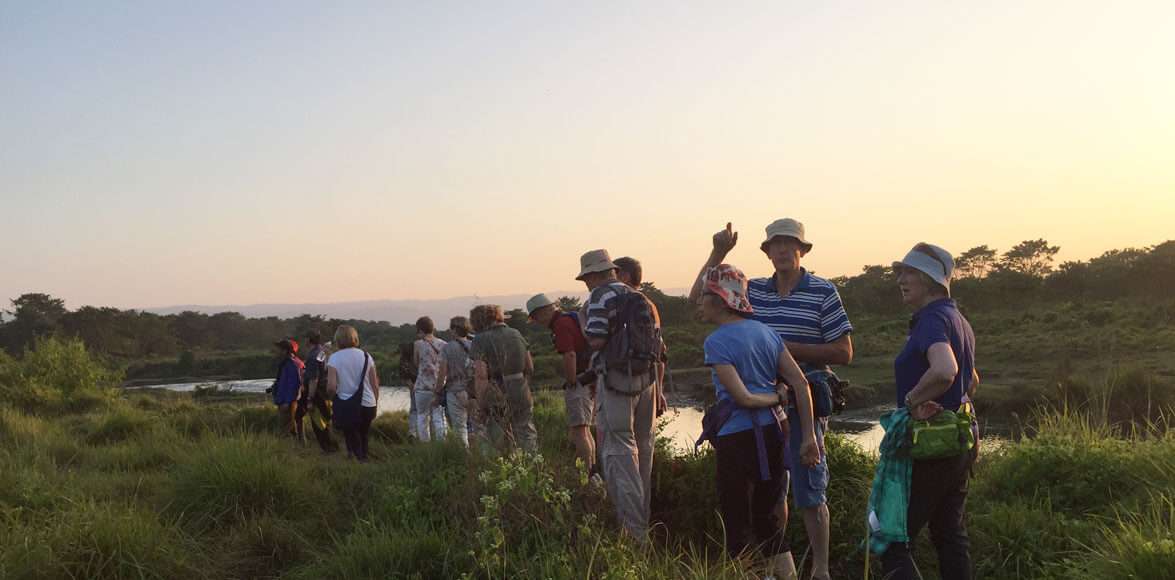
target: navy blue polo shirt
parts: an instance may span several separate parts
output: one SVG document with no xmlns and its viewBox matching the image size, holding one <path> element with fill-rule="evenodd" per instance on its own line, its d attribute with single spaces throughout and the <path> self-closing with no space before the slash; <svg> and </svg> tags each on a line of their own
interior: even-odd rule
<svg viewBox="0 0 1175 580">
<path fill-rule="evenodd" d="M 936 400 L 945 408 L 954 411 L 960 407 L 964 395 L 971 386 L 974 366 L 975 340 L 971 326 L 958 310 L 956 302 L 948 297 L 930 303 L 919 310 L 913 316 L 907 343 L 894 362 L 897 402 L 899 408 L 904 407 L 906 394 L 914 388 L 929 368 L 927 353 L 930 347 L 937 343 L 948 343 L 953 350 L 959 370 L 950 388 Z"/>
<path fill-rule="evenodd" d="M 781 296 L 777 291 L 774 277 L 752 279 L 748 283 L 748 297 L 754 310 L 753 319 L 765 324 L 777 333 L 784 341 L 808 344 L 826 344 L 834 342 L 853 330 L 838 292 L 832 283 L 802 270 L 802 278 L 788 296 Z"/>
</svg>

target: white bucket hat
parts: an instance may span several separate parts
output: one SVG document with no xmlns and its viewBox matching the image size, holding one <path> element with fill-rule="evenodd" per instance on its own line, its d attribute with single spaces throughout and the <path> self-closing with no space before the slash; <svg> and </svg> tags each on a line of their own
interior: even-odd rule
<svg viewBox="0 0 1175 580">
<path fill-rule="evenodd" d="M 541 308 L 555 304 L 555 302 L 544 293 L 539 293 L 527 300 L 526 305 L 526 309 L 528 316 L 533 316 L 534 313 Z"/>
<path fill-rule="evenodd" d="M 922 272 L 928 276 L 935 282 L 950 292 L 950 282 L 954 267 L 954 261 L 950 252 L 941 247 L 927 243 L 921 242 L 913 247 L 901 261 L 895 261 L 892 265 L 895 271 L 899 271 L 904 268 L 911 268 Z"/>
<path fill-rule="evenodd" d="M 783 218 L 775 221 L 766 227 L 766 238 L 761 245 L 761 250 L 765 252 L 772 239 L 779 236 L 785 236 L 794 238 L 803 245 L 805 254 L 812 249 L 812 245 L 805 237 L 805 229 L 803 223 L 791 218 Z"/>
<path fill-rule="evenodd" d="M 581 270 L 575 279 L 582 281 L 587 274 L 599 272 L 603 272 L 617 269 L 617 266 L 613 263 L 607 250 L 603 249 L 589 251 L 582 255 L 580 260 L 581 266 Z"/>
</svg>

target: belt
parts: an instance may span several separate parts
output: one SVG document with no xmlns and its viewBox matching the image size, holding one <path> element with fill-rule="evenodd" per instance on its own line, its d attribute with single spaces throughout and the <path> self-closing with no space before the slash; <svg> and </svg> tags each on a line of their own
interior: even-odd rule
<svg viewBox="0 0 1175 580">
<path fill-rule="evenodd" d="M 524 373 L 519 372 L 521 373 L 517 373 L 503 376 L 503 381 L 516 380 L 520 380 L 524 378 Z"/>
</svg>

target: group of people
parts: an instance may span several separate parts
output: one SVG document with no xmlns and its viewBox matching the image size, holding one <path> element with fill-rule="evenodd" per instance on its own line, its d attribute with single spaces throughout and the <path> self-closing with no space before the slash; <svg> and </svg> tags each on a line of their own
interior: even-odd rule
<svg viewBox="0 0 1175 580">
<path fill-rule="evenodd" d="M 705 364 L 711 368 L 716 400 L 703 419 L 703 436 L 715 449 L 717 493 L 727 550 L 732 557 L 757 556 L 767 563 L 767 578 L 798 577 L 786 534 L 789 491 L 810 540 L 812 578 L 829 579 L 829 470 L 823 441 L 837 379 L 830 366 L 851 363 L 853 328 L 834 285 L 802 268 L 802 260 L 813 248 L 802 223 L 786 217 L 769 224 L 760 248 L 773 266 L 772 276 L 750 279 L 724 260 L 739 240 L 730 223 L 712 237 L 712 250 L 689 293 L 703 321 L 716 326 L 704 343 Z M 577 276 L 591 294 L 581 310 L 567 312 L 545 294 L 534 295 L 525 306 L 532 323 L 550 329 L 560 361 L 569 437 L 577 459 L 595 482 L 602 480 L 622 528 L 640 542 L 648 538 L 654 418 L 666 409 L 664 388 L 667 354 L 657 307 L 640 292 L 642 265 L 632 257 L 613 260 L 605 249 L 584 253 Z M 414 371 L 410 430 L 420 442 L 448 436 L 450 430 L 463 444 L 536 452 L 530 381 L 535 367 L 525 337 L 507 325 L 500 305 L 478 305 L 465 317 L 454 317 L 448 325 L 454 339 L 441 341 L 430 318 L 417 320 L 417 339 L 410 353 Z M 902 300 L 914 311 L 909 338 L 894 363 L 897 407 L 921 422 L 968 405 L 979 379 L 974 362 L 974 335 L 949 293 L 954 263 L 949 251 L 921 242 L 894 265 Z M 359 348 L 354 329 L 343 326 L 334 334 L 337 351 L 326 357 L 316 334 L 309 337 L 312 349 L 304 369 L 291 340 L 277 344 L 288 359 L 275 383 L 274 399 L 293 434 L 304 438 L 300 420 L 306 413 L 324 451 L 329 448 L 331 414 L 344 434 L 348 454 L 365 462 L 368 429 L 373 418 L 379 383 L 373 359 Z M 944 578 L 969 579 L 971 566 L 964 520 L 967 483 L 975 449 L 954 457 L 913 461 L 906 518 L 909 542 L 892 542 L 881 556 L 887 579 L 914 578 L 910 542 L 928 524 Z M 363 397 L 353 421 L 339 422 L 339 409 L 362 388 Z"/>
</svg>

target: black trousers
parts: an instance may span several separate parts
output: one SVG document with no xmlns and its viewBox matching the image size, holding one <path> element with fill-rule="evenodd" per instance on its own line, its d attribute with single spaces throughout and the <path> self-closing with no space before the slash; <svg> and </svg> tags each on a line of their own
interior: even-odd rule
<svg viewBox="0 0 1175 580">
<path fill-rule="evenodd" d="M 717 470 L 716 479 L 721 514 L 724 522 L 727 552 L 733 559 L 749 549 L 755 549 L 765 558 L 791 551 L 776 511 L 777 505 L 786 501 L 788 478 L 788 471 L 784 461 L 785 443 L 783 435 L 774 427 L 764 427 L 763 433 L 771 479 L 761 480 L 757 447 L 753 429 L 718 437 L 715 444 Z"/>
<path fill-rule="evenodd" d="M 368 444 L 370 427 L 376 415 L 376 407 L 360 407 L 360 420 L 358 424 L 351 428 L 343 429 L 343 433 L 347 450 L 349 455 L 362 462 L 366 461 L 368 456 Z"/>
<path fill-rule="evenodd" d="M 892 543 L 882 556 L 884 577 L 893 580 L 911 580 L 916 577 L 911 552 L 913 543 L 923 527 L 928 526 L 932 542 L 937 552 L 942 580 L 971 580 L 972 563 L 969 553 L 969 541 L 964 522 L 965 506 L 970 468 L 977 456 L 973 451 L 957 457 L 917 461 L 913 464 L 908 521 L 908 532 L 911 544 Z"/>
</svg>

